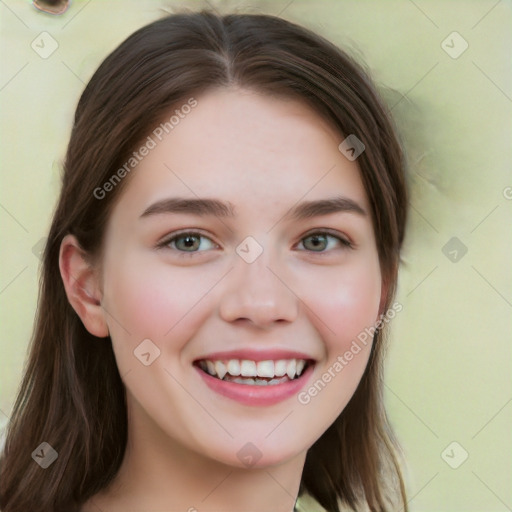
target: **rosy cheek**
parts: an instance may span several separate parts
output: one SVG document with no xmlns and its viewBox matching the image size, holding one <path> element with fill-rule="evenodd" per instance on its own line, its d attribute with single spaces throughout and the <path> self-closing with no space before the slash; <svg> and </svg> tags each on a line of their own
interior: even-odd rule
<svg viewBox="0 0 512 512">
<path fill-rule="evenodd" d="M 377 318 L 380 299 L 380 273 L 377 268 L 373 271 L 353 269 L 350 273 L 341 273 L 336 277 L 320 281 L 315 293 L 310 295 L 305 302 L 315 314 L 309 318 L 317 317 L 315 324 L 318 330 L 323 336 L 327 351 L 332 352 L 329 357 L 334 357 L 340 353 L 344 352 L 365 328 L 369 328 L 375 324 Z"/>
<path fill-rule="evenodd" d="M 110 272 L 107 302 L 113 310 L 112 316 L 125 328 L 121 334 L 126 340 L 126 331 L 130 332 L 130 345 L 136 344 L 146 338 L 152 339 L 160 346 L 171 336 L 173 331 L 186 324 L 188 315 L 201 301 L 215 282 L 207 272 L 191 267 L 174 268 L 168 264 L 158 261 L 132 257 L 117 262 Z"/>
</svg>

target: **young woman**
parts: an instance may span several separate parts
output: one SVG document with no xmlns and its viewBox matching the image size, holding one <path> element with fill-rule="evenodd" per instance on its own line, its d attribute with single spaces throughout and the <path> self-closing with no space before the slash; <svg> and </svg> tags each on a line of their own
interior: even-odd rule
<svg viewBox="0 0 512 512">
<path fill-rule="evenodd" d="M 45 250 L 40 299 L 28 365 L 10 422 L 2 459 L 0 505 L 3 512 L 250 511 L 290 512 L 314 498 L 316 510 L 407 510 L 404 487 L 382 401 L 382 358 L 387 320 L 394 315 L 393 299 L 406 218 L 407 199 L 402 153 L 391 122 L 366 73 L 343 52 L 317 34 L 273 16 L 239 14 L 222 16 L 202 12 L 175 14 L 140 29 L 119 46 L 99 67 L 80 98 L 66 157 L 62 189 Z"/>
</svg>

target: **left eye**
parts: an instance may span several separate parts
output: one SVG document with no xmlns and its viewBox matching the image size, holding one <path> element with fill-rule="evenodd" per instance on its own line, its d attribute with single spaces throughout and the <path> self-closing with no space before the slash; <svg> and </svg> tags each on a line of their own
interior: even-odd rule
<svg viewBox="0 0 512 512">
<path fill-rule="evenodd" d="M 330 248 L 332 249 L 337 243 L 341 243 L 343 247 L 349 247 L 352 245 L 348 241 L 343 238 L 328 233 L 322 232 L 317 232 L 309 235 L 305 237 L 301 240 L 302 245 L 305 246 L 307 251 L 316 252 L 325 252 L 325 249 Z M 335 241 L 329 245 L 329 239 L 333 240 Z M 312 243 L 307 244 L 303 241 L 308 241 L 308 240 Z M 309 245 L 311 248 L 306 247 L 306 245 Z"/>
</svg>

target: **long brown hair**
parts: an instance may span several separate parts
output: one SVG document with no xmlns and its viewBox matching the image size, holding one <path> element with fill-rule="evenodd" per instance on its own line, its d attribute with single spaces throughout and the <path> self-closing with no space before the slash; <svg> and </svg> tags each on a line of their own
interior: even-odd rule
<svg viewBox="0 0 512 512">
<path fill-rule="evenodd" d="M 59 247 L 64 236 L 72 232 L 91 259 L 100 255 L 107 218 L 128 179 L 121 180 L 103 199 L 93 192 L 104 185 L 129 157 L 131 153 L 173 107 L 214 87 L 237 86 L 272 95 L 303 100 L 339 130 L 340 140 L 354 133 L 366 148 L 357 161 L 369 201 L 384 284 L 388 292 L 381 310 L 388 310 L 395 292 L 400 250 L 405 230 L 407 197 L 403 155 L 393 125 L 366 72 L 343 51 L 313 32 L 274 16 L 234 14 L 221 16 L 204 11 L 176 13 L 147 25 L 130 36 L 104 60 L 84 90 L 77 107 L 64 165 L 62 188 L 44 252 L 38 307 L 28 360 L 9 425 L 1 463 L 0 504 L 3 512 L 77 512 L 85 501 L 108 485 L 120 468 L 127 440 L 127 422 L 125 392 L 110 343 L 89 334 L 68 301 L 59 271 Z M 328 512 L 338 512 L 343 505 L 355 509 L 364 503 L 373 512 L 389 510 L 394 502 L 407 509 L 403 482 L 395 453 L 395 444 L 383 406 L 381 370 L 385 327 L 376 331 L 369 362 L 356 392 L 342 413 L 308 451 L 298 494 L 310 493 Z M 58 458 L 44 470 L 31 459 L 31 453 L 44 441 L 57 450 Z"/>
</svg>

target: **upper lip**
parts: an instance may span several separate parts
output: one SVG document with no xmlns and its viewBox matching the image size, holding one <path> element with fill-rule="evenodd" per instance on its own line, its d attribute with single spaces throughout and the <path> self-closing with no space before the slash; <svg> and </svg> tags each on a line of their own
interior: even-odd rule
<svg viewBox="0 0 512 512">
<path fill-rule="evenodd" d="M 264 361 L 269 360 L 281 360 L 292 359 L 315 360 L 311 356 L 302 352 L 286 350 L 263 350 L 239 349 L 241 350 L 215 352 L 195 359 L 195 363 L 201 360 L 209 360 L 213 361 L 220 360 L 230 360 L 234 359 L 241 360 Z"/>
</svg>

